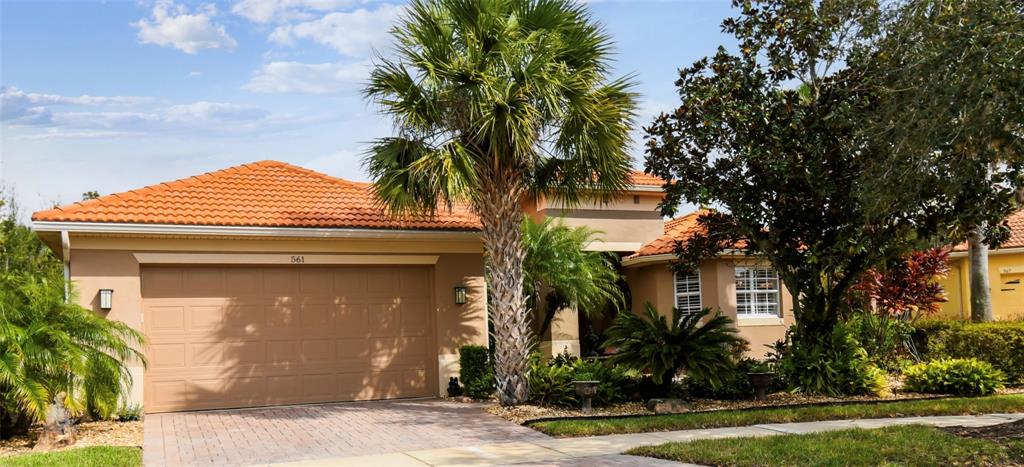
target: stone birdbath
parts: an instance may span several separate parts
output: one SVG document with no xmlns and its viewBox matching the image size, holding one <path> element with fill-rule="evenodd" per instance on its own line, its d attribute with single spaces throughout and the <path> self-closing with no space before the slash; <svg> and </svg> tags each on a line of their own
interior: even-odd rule
<svg viewBox="0 0 1024 467">
<path fill-rule="evenodd" d="M 597 394 L 599 381 L 593 380 L 582 380 L 573 382 L 576 394 L 581 397 L 582 401 L 581 411 L 585 414 L 592 413 L 592 398 Z"/>
<path fill-rule="evenodd" d="M 747 373 L 752 385 L 756 391 L 756 401 L 766 401 L 766 391 L 772 384 L 774 376 L 774 373 L 770 371 L 755 371 Z"/>
</svg>

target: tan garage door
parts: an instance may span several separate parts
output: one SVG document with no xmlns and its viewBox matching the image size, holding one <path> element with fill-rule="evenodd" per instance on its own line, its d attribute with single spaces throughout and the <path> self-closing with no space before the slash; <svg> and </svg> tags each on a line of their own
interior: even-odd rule
<svg viewBox="0 0 1024 467">
<path fill-rule="evenodd" d="M 150 412 L 426 396 L 433 392 L 430 360 L 434 348 L 433 323 L 430 311 L 431 273 L 426 267 L 146 267 L 142 271 L 144 329 L 149 341 L 149 364 L 144 383 L 145 410 Z"/>
</svg>

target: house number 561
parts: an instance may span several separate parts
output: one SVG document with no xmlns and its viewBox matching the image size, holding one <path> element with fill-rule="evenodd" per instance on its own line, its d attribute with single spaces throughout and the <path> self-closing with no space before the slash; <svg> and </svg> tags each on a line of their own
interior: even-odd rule
<svg viewBox="0 0 1024 467">
<path fill-rule="evenodd" d="M 291 256 L 291 260 L 290 258 L 291 263 L 296 264 L 301 264 L 305 262 L 305 260 L 304 256 L 298 255 L 294 255 L 296 256 Z"/>
</svg>

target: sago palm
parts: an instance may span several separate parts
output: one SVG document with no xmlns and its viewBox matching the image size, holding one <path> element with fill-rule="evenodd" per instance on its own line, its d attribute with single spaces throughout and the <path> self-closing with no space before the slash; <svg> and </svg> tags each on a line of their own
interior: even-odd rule
<svg viewBox="0 0 1024 467">
<path fill-rule="evenodd" d="M 718 381 L 718 375 L 730 367 L 737 350 L 744 347 L 746 343 L 739 335 L 731 320 L 718 312 L 710 316 L 711 310 L 706 308 L 696 313 L 683 313 L 676 307 L 670 318 L 660 314 L 651 304 L 647 303 L 642 315 L 626 312 L 618 315 L 610 328 L 605 332 L 607 339 L 604 346 L 616 350 L 611 361 L 643 371 L 651 371 L 654 382 L 659 384 L 664 397 L 669 395 L 673 378 L 681 371 L 711 381 Z"/>
<path fill-rule="evenodd" d="M 523 223 L 525 257 L 524 262 L 524 282 L 525 292 L 534 309 L 542 311 L 544 319 L 539 327 L 539 334 L 543 336 L 557 311 L 569 307 L 575 308 L 589 315 L 594 315 L 610 308 L 617 310 L 624 306 L 624 295 L 619 285 L 621 278 L 615 263 L 606 252 L 586 251 L 586 246 L 595 240 L 600 233 L 584 226 L 569 227 L 556 218 L 549 217 L 539 222 L 527 216 Z"/>
<path fill-rule="evenodd" d="M 380 200 L 395 213 L 431 212 L 465 202 L 480 218 L 488 271 L 488 286 L 495 345 L 497 388 L 502 405 L 519 404 L 528 397 L 529 322 L 523 288 L 522 205 L 542 193 L 570 205 L 592 195 L 606 200 L 627 186 L 630 161 L 627 151 L 636 98 L 629 79 L 608 79 L 610 38 L 581 5 L 572 0 L 413 0 L 391 31 L 396 44 L 393 58 L 378 58 L 365 91 L 368 98 L 393 120 L 397 135 L 375 141 L 365 161 Z"/>
</svg>

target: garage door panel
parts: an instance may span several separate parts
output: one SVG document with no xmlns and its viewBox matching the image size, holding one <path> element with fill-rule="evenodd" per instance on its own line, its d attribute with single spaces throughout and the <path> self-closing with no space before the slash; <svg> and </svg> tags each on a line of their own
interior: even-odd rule
<svg viewBox="0 0 1024 467">
<path fill-rule="evenodd" d="M 206 297 L 225 297 L 224 282 L 224 275 L 223 270 L 206 268 L 191 268 L 184 271 L 182 275 L 182 283 L 184 291 L 191 297 L 205 298 Z"/>
<path fill-rule="evenodd" d="M 271 297 L 289 297 L 294 296 L 297 290 L 298 280 L 298 272 L 293 269 L 283 269 L 269 268 L 263 270 L 262 274 L 263 280 L 263 286 L 262 291 L 264 296 Z"/>
<path fill-rule="evenodd" d="M 339 303 L 335 309 L 334 321 L 336 335 L 343 337 L 365 337 L 369 334 L 370 307 L 368 303 L 362 302 L 353 302 L 351 303 Z"/>
<path fill-rule="evenodd" d="M 146 317 L 145 322 L 147 330 L 147 334 L 152 335 L 156 333 L 167 332 L 182 332 L 186 331 L 186 321 L 185 316 L 186 310 L 186 306 L 180 305 L 172 305 L 168 306 L 155 306 L 147 307 L 144 312 Z"/>
<path fill-rule="evenodd" d="M 151 298 L 182 297 L 184 292 L 182 285 L 182 269 L 159 268 L 161 269 L 148 269 L 141 282 L 142 292 L 143 297 Z"/>
<path fill-rule="evenodd" d="M 434 342 L 429 291 L 429 268 L 389 267 L 189 267 L 144 267 L 144 328 L 149 338 L 150 367 L 146 372 L 146 409 L 151 412 L 314 402 L 425 396 L 431 392 L 430 362 Z"/>
<path fill-rule="evenodd" d="M 149 344 L 148 358 L 150 367 L 154 370 L 171 369 L 186 368 L 186 344 L 182 343 L 169 343 L 165 344 L 155 343 Z"/>
<path fill-rule="evenodd" d="M 429 327 L 429 323 L 430 315 L 428 302 L 424 301 L 407 300 L 403 300 L 401 307 L 401 328 L 399 334 L 403 336 L 422 336 L 426 334 Z"/>
<path fill-rule="evenodd" d="M 335 306 L 331 304 L 302 304 L 300 314 L 300 324 L 304 334 L 313 333 L 323 335 L 329 335 L 333 333 L 334 323 L 334 310 Z"/>
</svg>

